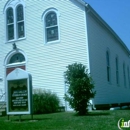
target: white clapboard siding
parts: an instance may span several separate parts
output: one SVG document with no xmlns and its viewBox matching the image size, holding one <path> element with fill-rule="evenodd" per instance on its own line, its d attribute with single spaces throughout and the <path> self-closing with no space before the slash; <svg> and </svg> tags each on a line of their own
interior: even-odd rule
<svg viewBox="0 0 130 130">
<path fill-rule="evenodd" d="M 65 92 L 64 73 L 66 70 L 66 66 L 75 62 L 79 62 L 84 64 L 88 67 L 88 62 L 87 55 L 88 57 L 86 43 L 86 38 L 85 19 L 84 20 L 85 11 L 84 13 L 85 7 L 75 0 L 71 1 L 67 0 L 60 1 L 38 0 L 36 1 L 25 1 L 25 23 L 26 37 L 24 40 L 18 41 L 15 42 L 18 48 L 22 50 L 23 50 L 27 57 L 26 68 L 26 69 L 31 75 L 32 73 L 33 81 L 33 88 L 39 88 L 48 89 L 52 91 L 53 92 L 57 93 L 61 100 L 61 104 L 65 106 L 65 103 L 63 98 Z M 60 41 L 57 43 L 52 44 L 48 44 L 48 45 L 44 43 L 44 25 L 42 20 L 42 16 L 44 12 L 45 11 L 49 8 L 50 8 L 52 7 L 58 10 L 59 15 L 58 17 L 59 21 Z M 4 59 L 8 53 L 12 50 L 12 43 L 4 43 L 5 41 L 5 34 L 1 34 L 0 45 L 2 45 L 2 50 L 0 53 L 0 58 L 4 57 L 3 58 L 1 62 L 0 67 L 3 65 Z M 4 25 L 5 27 L 4 18 L 4 14 L 0 13 L 3 22 L 0 26 L 1 26 L 3 31 L 5 32 L 5 30 Z M 4 7 L 3 6 L 7 3 L 2 1 L 2 6 L 0 3 L 0 9 Z M 2 71 L 2 75 L 5 75 L 5 68 L 3 67 L 1 71 Z"/>
<path fill-rule="evenodd" d="M 96 19 L 90 11 L 87 15 L 88 19 L 87 22 L 88 26 L 88 40 L 89 44 L 90 60 L 90 71 L 95 83 L 97 93 L 95 99 L 95 104 L 108 104 L 125 102 L 129 102 L 130 96 L 130 88 L 128 79 L 127 66 L 130 68 L 129 54 L 128 53 L 121 44 L 119 40 L 116 40 L 116 39 L 112 34 L 105 26 L 101 24 L 97 18 Z M 106 65 L 107 65 L 106 60 L 106 52 L 109 47 L 110 55 L 110 67 L 111 71 L 110 76 L 110 82 L 109 84 L 107 80 L 107 76 Z M 117 85 L 116 80 L 116 68 L 115 59 L 117 55 L 119 59 L 119 85 Z M 125 62 L 126 68 L 126 86 L 124 86 L 123 67 L 123 62 Z"/>
</svg>

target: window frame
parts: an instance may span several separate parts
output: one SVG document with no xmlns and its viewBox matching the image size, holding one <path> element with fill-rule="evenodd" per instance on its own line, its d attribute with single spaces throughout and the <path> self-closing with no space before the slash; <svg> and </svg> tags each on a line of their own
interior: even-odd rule
<svg viewBox="0 0 130 130">
<path fill-rule="evenodd" d="M 107 76 L 107 80 L 110 84 L 111 80 L 111 72 L 110 59 L 110 53 L 109 49 L 107 49 L 106 54 L 106 68 Z"/>
<path fill-rule="evenodd" d="M 117 55 L 115 59 L 116 71 L 116 84 L 119 85 L 119 59 Z"/>
<path fill-rule="evenodd" d="M 4 8 L 5 22 L 5 43 L 8 43 L 16 41 L 22 40 L 26 38 L 26 34 L 25 19 L 25 5 L 23 1 L 21 0 L 22 1 L 16 0 L 17 1 L 12 0 L 8 2 L 7 2 Z M 9 39 L 8 37 L 8 33 L 7 20 L 7 11 L 10 7 L 11 8 L 13 9 L 13 13 L 14 17 L 13 15 L 14 22 L 14 26 L 13 27 L 14 29 L 13 28 L 14 31 L 14 38 L 13 39 Z M 18 31 L 17 27 L 18 29 L 17 22 L 17 8 L 21 5 L 23 8 L 23 16 L 24 30 L 24 36 L 20 38 L 18 36 Z"/>
<path fill-rule="evenodd" d="M 18 51 L 14 50 L 10 51 L 6 56 L 4 60 L 4 66 L 6 66 L 6 68 L 9 68 L 18 66 L 25 65 L 25 67 L 28 60 L 26 53 L 22 50 L 20 49 L 16 50 Z M 12 56 L 13 56 L 18 53 L 19 53 L 20 53 L 24 56 L 25 60 L 25 61 L 13 63 L 9 63 L 10 60 Z"/>
<path fill-rule="evenodd" d="M 126 66 L 124 61 L 123 63 L 123 76 L 124 82 L 124 86 L 127 87 L 126 84 Z"/>
<path fill-rule="evenodd" d="M 60 15 L 57 9 L 53 8 L 48 8 L 50 9 L 45 10 L 43 14 L 42 15 L 43 29 L 44 29 L 43 32 L 44 36 L 43 34 L 44 38 L 44 44 L 46 45 L 55 43 L 59 43 L 60 41 L 60 31 L 59 27 L 60 29 L 59 22 L 59 17 Z M 46 29 L 46 17 L 49 13 L 53 12 L 56 14 L 57 21 L 57 25 L 56 25 L 58 29 L 57 28 L 58 32 L 58 39 L 56 40 L 54 40 L 47 42 L 47 38 Z"/>
</svg>

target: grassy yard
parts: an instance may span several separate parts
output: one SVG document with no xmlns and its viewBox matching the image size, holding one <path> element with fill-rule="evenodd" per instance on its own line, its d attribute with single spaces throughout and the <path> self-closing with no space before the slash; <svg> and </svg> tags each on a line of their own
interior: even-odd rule
<svg viewBox="0 0 130 130">
<path fill-rule="evenodd" d="M 10 120 L 7 120 L 7 116 L 3 117 L 0 117 L 0 130 L 118 130 L 117 123 L 120 118 L 124 118 L 125 122 L 126 121 L 130 120 L 130 110 L 118 110 L 114 111 L 98 111 L 90 112 L 88 116 L 77 116 L 76 113 L 72 112 L 65 112 L 50 114 L 36 115 L 32 116 L 35 118 L 32 120 L 30 115 L 23 115 L 21 118 L 21 122 L 19 122 L 19 116 L 10 116 Z M 126 128 L 129 130 L 130 128 Z"/>
</svg>

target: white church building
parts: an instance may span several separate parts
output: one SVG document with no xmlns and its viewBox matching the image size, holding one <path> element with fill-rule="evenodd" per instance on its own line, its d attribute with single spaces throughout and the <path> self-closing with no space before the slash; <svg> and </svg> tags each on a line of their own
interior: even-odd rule
<svg viewBox="0 0 130 130">
<path fill-rule="evenodd" d="M 86 65 L 95 83 L 96 96 L 92 101 L 96 108 L 105 108 L 124 105 L 130 105 L 130 51 L 123 42 L 107 23 L 98 15 L 90 5 L 82 0 L 7 0 L 2 0 L 0 3 L 0 91 L 0 95 L 5 92 L 6 82 L 6 78 L 9 73 L 16 68 L 21 68 L 27 71 L 32 75 L 33 83 L 33 89 L 40 88 L 46 89 L 50 90 L 58 95 L 61 101 L 61 106 L 64 106 L 68 111 L 69 109 L 67 104 L 63 98 L 67 88 L 64 82 L 64 73 L 67 69 L 66 66 L 76 62 Z"/>
</svg>

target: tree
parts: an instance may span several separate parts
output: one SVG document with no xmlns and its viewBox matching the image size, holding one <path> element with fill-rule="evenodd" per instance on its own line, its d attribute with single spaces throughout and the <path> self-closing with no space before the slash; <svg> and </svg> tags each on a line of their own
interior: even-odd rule
<svg viewBox="0 0 130 130">
<path fill-rule="evenodd" d="M 80 64 L 76 63 L 73 63 L 75 64 L 69 65 L 67 67 L 67 71 L 63 74 L 65 74 L 65 82 L 68 87 L 68 89 L 66 93 L 65 92 L 65 96 L 64 99 L 69 102 L 69 104 L 75 111 L 79 113 L 79 115 L 83 115 L 87 114 L 88 110 L 87 109 L 89 101 L 92 97 L 93 99 L 96 93 L 97 92 L 93 91 L 94 87 L 94 84 L 92 79 L 90 75 L 89 73 L 88 75 L 88 69 L 87 71 L 86 66 L 83 65 L 79 63 Z"/>
</svg>

